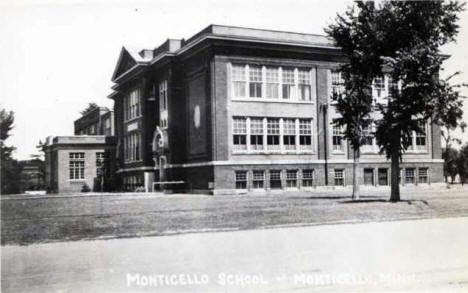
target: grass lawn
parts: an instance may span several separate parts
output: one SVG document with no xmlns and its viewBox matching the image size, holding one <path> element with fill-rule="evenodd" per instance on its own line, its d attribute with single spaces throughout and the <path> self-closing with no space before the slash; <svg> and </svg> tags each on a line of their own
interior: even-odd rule
<svg viewBox="0 0 468 293">
<path fill-rule="evenodd" d="M 403 202 L 395 203 L 388 202 L 389 190 L 365 190 L 360 201 L 352 203 L 349 190 L 332 190 L 309 192 L 287 192 L 269 195 L 208 196 L 190 195 L 167 195 L 161 196 L 117 194 L 59 197 L 32 199 L 22 196 L 1 199 L 1 245 L 19 244 L 24 245 L 43 242 L 64 241 L 87 239 L 168 235 L 173 234 L 222 230 L 256 229 L 287 225 L 312 225 L 332 223 L 372 221 L 459 216 L 468 216 L 468 188 L 450 189 L 415 189 L 402 191 Z"/>
</svg>

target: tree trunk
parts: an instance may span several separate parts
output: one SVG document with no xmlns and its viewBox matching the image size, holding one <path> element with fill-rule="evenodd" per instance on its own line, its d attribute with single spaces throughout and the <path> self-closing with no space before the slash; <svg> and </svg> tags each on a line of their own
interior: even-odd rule
<svg viewBox="0 0 468 293">
<path fill-rule="evenodd" d="M 360 152 L 358 147 L 357 151 L 356 149 L 352 152 L 354 152 L 353 169 L 353 190 L 352 199 L 354 200 L 358 200 L 359 198 L 359 184 L 358 180 L 359 164 Z"/>
<path fill-rule="evenodd" d="M 400 170 L 399 163 L 400 163 L 398 155 L 399 154 L 395 151 L 391 156 L 391 195 L 390 200 L 391 202 L 395 202 L 400 201 L 400 192 L 398 178 L 399 178 Z"/>
</svg>

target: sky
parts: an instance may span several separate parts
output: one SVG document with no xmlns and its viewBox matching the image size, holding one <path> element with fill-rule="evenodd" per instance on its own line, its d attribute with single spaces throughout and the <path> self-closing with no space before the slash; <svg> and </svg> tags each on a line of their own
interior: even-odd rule
<svg viewBox="0 0 468 293">
<path fill-rule="evenodd" d="M 90 102 L 109 107 L 113 106 L 112 100 L 106 98 L 111 92 L 111 76 L 123 45 L 150 48 L 157 47 L 168 38 L 188 38 L 210 24 L 229 25 L 307 33 L 323 34 L 323 28 L 334 20 L 336 13 L 343 13 L 350 1 L 271 0 L 267 1 L 257 0 L 199 0 L 195 1 L 159 0 L 154 1 L 100 0 L 0 0 L 0 108 L 15 111 L 15 126 L 5 144 L 16 146 L 15 159 L 28 159 L 31 154 L 37 154 L 36 144 L 48 136 L 73 135 L 73 121 L 80 117 L 80 111 Z M 460 21 L 461 29 L 457 43 L 444 48 L 443 52 L 452 56 L 445 65 L 443 76 L 458 71 L 465 71 L 454 82 L 468 82 L 468 12 L 464 11 Z M 468 100 L 464 106 L 464 121 L 468 121 Z M 468 134 L 456 133 L 467 143 Z M 468 90 L 463 93 L 468 96 Z"/>
</svg>

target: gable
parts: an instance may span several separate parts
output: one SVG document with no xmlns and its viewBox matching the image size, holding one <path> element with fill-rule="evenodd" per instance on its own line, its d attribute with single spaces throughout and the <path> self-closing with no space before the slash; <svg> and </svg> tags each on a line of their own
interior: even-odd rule
<svg viewBox="0 0 468 293">
<path fill-rule="evenodd" d="M 137 63 L 136 61 L 129 53 L 125 48 L 122 48 L 114 73 L 112 77 L 112 80 L 114 80 L 134 66 L 138 64 Z"/>
</svg>

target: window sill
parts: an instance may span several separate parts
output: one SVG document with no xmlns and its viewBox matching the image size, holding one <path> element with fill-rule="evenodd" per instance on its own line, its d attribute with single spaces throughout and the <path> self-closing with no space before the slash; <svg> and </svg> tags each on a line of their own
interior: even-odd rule
<svg viewBox="0 0 468 293">
<path fill-rule="evenodd" d="M 344 151 L 333 150 L 332 153 L 333 154 L 340 155 L 344 155 Z"/>
<path fill-rule="evenodd" d="M 86 179 L 69 179 L 68 181 L 71 183 L 81 183 L 86 182 Z"/>
<path fill-rule="evenodd" d="M 241 154 L 250 155 L 263 155 L 276 154 L 289 155 L 287 154 L 294 155 L 301 155 L 303 154 L 312 155 L 316 153 L 312 151 L 285 151 L 277 150 L 257 151 L 253 151 L 239 150 L 235 150 L 231 152 L 234 155 L 243 155 Z"/>
<path fill-rule="evenodd" d="M 427 150 L 406 150 L 405 153 L 412 154 L 429 154 L 429 151 Z"/>
<path fill-rule="evenodd" d="M 142 118 L 142 115 L 126 120 L 123 121 L 124 124 L 129 123 L 130 123 L 139 119 Z"/>
<path fill-rule="evenodd" d="M 238 102 L 254 102 L 273 103 L 281 103 L 300 104 L 314 104 L 313 100 L 308 101 L 296 100 L 282 99 L 260 98 L 232 98 L 231 101 Z"/>
</svg>

